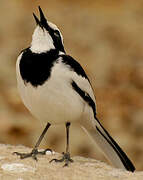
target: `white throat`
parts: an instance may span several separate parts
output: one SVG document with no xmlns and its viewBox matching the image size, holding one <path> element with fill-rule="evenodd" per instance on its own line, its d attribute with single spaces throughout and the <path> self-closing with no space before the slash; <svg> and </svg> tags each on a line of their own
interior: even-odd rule
<svg viewBox="0 0 143 180">
<path fill-rule="evenodd" d="M 53 41 L 51 37 L 48 32 L 41 28 L 42 27 L 37 26 L 33 34 L 32 39 L 31 46 L 30 48 L 32 52 L 36 53 L 40 53 L 48 51 L 51 49 L 55 49 L 54 44 L 53 46 Z"/>
</svg>

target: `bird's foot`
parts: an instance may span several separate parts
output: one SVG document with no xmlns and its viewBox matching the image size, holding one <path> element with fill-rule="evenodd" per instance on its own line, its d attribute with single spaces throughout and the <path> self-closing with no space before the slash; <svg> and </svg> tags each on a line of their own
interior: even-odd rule
<svg viewBox="0 0 143 180">
<path fill-rule="evenodd" d="M 30 153 L 23 153 L 15 152 L 12 154 L 17 154 L 15 155 L 20 156 L 20 159 L 23 159 L 31 157 L 33 159 L 37 161 L 38 159 L 37 160 L 37 155 L 40 155 L 38 154 L 42 155 L 46 155 L 47 150 L 48 151 L 52 151 L 51 152 L 53 151 L 50 149 L 46 149 L 43 151 L 38 151 L 37 149 L 33 149 Z"/>
<path fill-rule="evenodd" d="M 63 157 L 60 159 L 52 159 L 50 162 L 50 163 L 54 161 L 57 162 L 65 162 L 64 166 L 62 167 L 68 166 L 70 162 L 71 164 L 73 161 L 70 156 L 70 153 L 64 153 L 63 151 L 62 155 L 63 153 Z"/>
</svg>

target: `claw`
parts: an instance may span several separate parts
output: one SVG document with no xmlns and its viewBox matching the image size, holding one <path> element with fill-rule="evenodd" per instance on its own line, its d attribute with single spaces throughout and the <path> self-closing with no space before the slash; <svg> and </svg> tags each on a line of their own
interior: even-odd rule
<svg viewBox="0 0 143 180">
<path fill-rule="evenodd" d="M 23 159 L 31 157 L 33 159 L 37 161 L 38 161 L 37 156 L 38 154 L 42 155 L 46 155 L 47 150 L 48 151 L 52 151 L 51 152 L 53 151 L 50 149 L 46 149 L 43 151 L 38 151 L 37 149 L 33 149 L 30 153 L 25 153 L 13 152 L 13 154 L 17 154 L 15 155 L 20 156 L 20 159 Z"/>
<path fill-rule="evenodd" d="M 62 155 L 63 153 L 63 157 L 60 159 L 52 159 L 50 162 L 50 163 L 54 161 L 55 162 L 65 162 L 64 166 L 62 167 L 66 167 L 70 164 L 69 163 L 75 162 L 70 158 L 70 153 L 64 153 L 63 151 Z"/>
</svg>

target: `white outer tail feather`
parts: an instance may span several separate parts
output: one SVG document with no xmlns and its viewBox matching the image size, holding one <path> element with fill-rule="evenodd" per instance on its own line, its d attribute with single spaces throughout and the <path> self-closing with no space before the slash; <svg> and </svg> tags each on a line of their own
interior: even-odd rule
<svg viewBox="0 0 143 180">
<path fill-rule="evenodd" d="M 81 122 L 80 123 L 82 127 L 87 134 L 91 136 L 94 141 L 110 162 L 117 168 L 119 168 L 133 172 L 135 171 L 135 167 L 134 166 L 130 160 L 120 147 L 116 142 L 110 135 L 102 125 L 97 118 L 96 115 L 94 108 L 94 107 L 89 108 L 88 104 L 86 104 L 84 108 L 84 110 Z"/>
<path fill-rule="evenodd" d="M 112 147 L 108 142 L 96 129 L 95 127 L 93 130 L 90 130 L 92 129 L 88 130 L 83 127 L 82 127 L 85 132 L 91 137 L 98 146 L 102 152 L 103 152 L 106 157 L 113 165 L 114 166 L 117 168 L 126 169 L 123 164 L 118 155 Z"/>
</svg>

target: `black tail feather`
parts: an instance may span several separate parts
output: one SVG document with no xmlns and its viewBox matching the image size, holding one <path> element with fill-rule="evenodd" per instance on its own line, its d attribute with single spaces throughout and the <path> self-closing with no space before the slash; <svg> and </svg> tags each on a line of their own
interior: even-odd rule
<svg viewBox="0 0 143 180">
<path fill-rule="evenodd" d="M 109 137 L 109 139 L 103 134 L 97 126 L 96 127 L 97 131 L 104 137 L 113 148 L 118 155 L 124 166 L 128 171 L 134 172 L 135 170 L 135 168 L 133 164 L 127 156 L 120 147 L 110 135 L 101 124 L 100 124 L 103 129 L 108 137 Z"/>
</svg>

